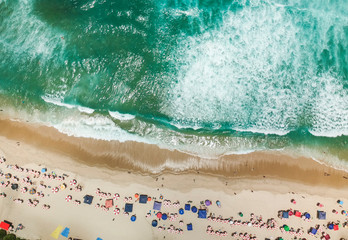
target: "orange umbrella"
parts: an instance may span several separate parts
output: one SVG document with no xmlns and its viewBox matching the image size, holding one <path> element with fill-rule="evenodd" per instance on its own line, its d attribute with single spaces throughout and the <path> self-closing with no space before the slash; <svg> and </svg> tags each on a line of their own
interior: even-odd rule
<svg viewBox="0 0 348 240">
<path fill-rule="evenodd" d="M 137 192 L 135 195 L 135 198 L 139 198 L 139 194 Z"/>
<path fill-rule="evenodd" d="M 151 197 L 148 197 L 148 201 L 151 201 L 152 200 Z"/>
</svg>

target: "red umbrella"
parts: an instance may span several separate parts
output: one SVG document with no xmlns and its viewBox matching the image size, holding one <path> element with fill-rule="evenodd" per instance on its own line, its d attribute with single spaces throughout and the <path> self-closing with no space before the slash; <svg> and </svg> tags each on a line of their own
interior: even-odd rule
<svg viewBox="0 0 348 240">
<path fill-rule="evenodd" d="M 160 212 L 157 213 L 157 218 L 161 219 L 162 217 L 162 213 Z"/>
<path fill-rule="evenodd" d="M 289 211 L 289 216 L 292 216 L 293 215 L 293 211 Z"/>
</svg>

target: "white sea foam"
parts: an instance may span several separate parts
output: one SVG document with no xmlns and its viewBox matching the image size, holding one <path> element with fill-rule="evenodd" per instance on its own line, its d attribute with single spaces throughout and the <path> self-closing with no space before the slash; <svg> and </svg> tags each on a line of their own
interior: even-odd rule
<svg viewBox="0 0 348 240">
<path fill-rule="evenodd" d="M 61 40 L 62 33 L 57 29 L 52 28 L 51 26 L 43 22 L 32 12 L 33 6 L 33 1 L 18 0 L 17 3 L 12 2 L 11 4 L 17 4 L 15 10 L 9 17 L 5 18 L 2 23 L 3 27 L 0 36 L 1 43 L 5 45 L 7 51 L 11 51 L 18 59 L 21 59 L 23 54 L 26 56 L 35 57 L 40 56 L 40 61 L 51 60 L 53 55 L 57 58 L 63 54 L 65 46 L 65 42 Z"/>
<path fill-rule="evenodd" d="M 135 116 L 130 114 L 123 114 L 116 111 L 108 111 L 110 115 L 111 116 L 116 119 L 123 121 L 127 121 L 131 120 L 135 118 Z"/>
<path fill-rule="evenodd" d="M 341 79 L 333 73 L 329 72 L 318 76 L 318 66 L 317 59 L 313 55 L 313 51 L 322 51 L 327 47 L 321 39 L 326 39 L 327 31 L 333 26 L 344 26 L 344 19 L 338 20 L 324 11 L 313 10 L 310 16 L 319 21 L 319 36 L 305 32 L 299 25 L 304 23 L 289 14 L 284 6 L 268 4 L 262 1 L 252 1 L 259 6 L 255 8 L 245 6 L 235 13 L 226 13 L 219 28 L 206 30 L 201 34 L 182 39 L 172 57 L 173 65 L 177 66 L 177 79 L 168 88 L 168 95 L 162 106 L 161 111 L 174 119 L 174 122 L 187 123 L 187 127 L 199 125 L 203 123 L 226 122 L 230 124 L 232 129 L 236 129 L 262 133 L 283 135 L 294 129 L 304 126 L 309 128 L 313 134 L 331 134 L 336 130 L 335 135 L 346 134 L 348 130 L 348 94 L 343 88 Z M 342 28 L 337 27 L 337 35 L 343 38 Z"/>
<path fill-rule="evenodd" d="M 76 105 L 64 103 L 61 98 L 57 98 L 48 96 L 43 96 L 41 97 L 45 102 L 50 103 L 59 106 L 65 107 L 69 109 L 77 108 L 80 112 L 82 112 L 90 114 L 92 114 L 94 111 L 95 110 L 87 107 Z"/>
</svg>

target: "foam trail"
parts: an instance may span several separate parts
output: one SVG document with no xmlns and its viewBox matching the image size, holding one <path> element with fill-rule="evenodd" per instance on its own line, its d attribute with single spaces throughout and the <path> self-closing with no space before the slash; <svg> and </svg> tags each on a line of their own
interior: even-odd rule
<svg viewBox="0 0 348 240">
<path fill-rule="evenodd" d="M 135 116 L 130 114 L 123 114 L 119 112 L 115 111 L 108 111 L 110 115 L 111 116 L 116 119 L 123 121 L 127 121 L 131 120 L 135 118 Z"/>
</svg>

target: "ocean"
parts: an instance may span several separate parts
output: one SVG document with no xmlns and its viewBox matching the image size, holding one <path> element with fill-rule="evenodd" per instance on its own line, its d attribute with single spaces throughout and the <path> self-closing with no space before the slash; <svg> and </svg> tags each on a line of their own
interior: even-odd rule
<svg viewBox="0 0 348 240">
<path fill-rule="evenodd" d="M 348 1 L 344 0 L 180 0 L 147 1 L 133 0 L 0 0 L 0 108 L 10 116 L 51 126 L 68 135 L 108 140 L 135 141 L 156 144 L 162 147 L 213 158 L 225 154 L 243 154 L 256 151 L 284 151 L 306 156 L 337 166 L 346 166 L 348 162 Z"/>
</svg>

